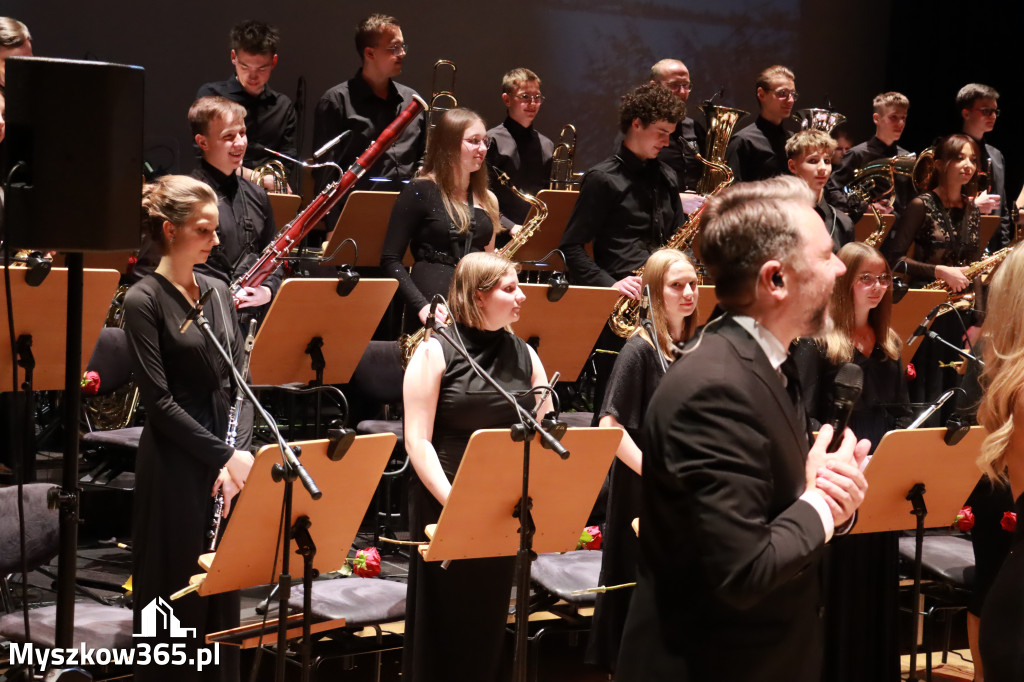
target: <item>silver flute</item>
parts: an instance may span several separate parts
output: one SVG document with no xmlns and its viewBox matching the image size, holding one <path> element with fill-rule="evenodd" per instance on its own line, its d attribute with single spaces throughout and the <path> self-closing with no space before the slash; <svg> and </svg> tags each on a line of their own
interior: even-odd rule
<svg viewBox="0 0 1024 682">
<path fill-rule="evenodd" d="M 221 488 L 215 497 L 211 522 L 207 533 L 208 551 L 215 552 L 225 508 L 225 497 Z M 245 399 L 244 392 L 239 388 L 236 393 L 234 402 L 230 408 L 227 432 L 225 441 L 228 446 L 234 448 L 237 438 L 237 434 L 240 412 Z M 249 330 L 244 343 L 242 364 L 239 370 L 242 377 L 247 379 L 251 354 L 254 344 L 257 323 L 255 319 L 250 320 Z"/>
</svg>

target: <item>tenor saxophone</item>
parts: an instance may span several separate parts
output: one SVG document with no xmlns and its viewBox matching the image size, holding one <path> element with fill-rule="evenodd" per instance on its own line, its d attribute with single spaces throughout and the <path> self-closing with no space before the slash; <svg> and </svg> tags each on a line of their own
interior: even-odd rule
<svg viewBox="0 0 1024 682">
<path fill-rule="evenodd" d="M 545 202 L 533 195 L 522 191 L 512 184 L 507 174 L 492 167 L 493 171 L 500 182 L 507 187 L 520 199 L 530 204 L 533 208 L 533 215 L 520 229 L 505 246 L 495 253 L 511 261 L 518 250 L 536 233 L 548 214 L 548 208 Z M 398 341 L 402 356 L 403 368 L 407 366 L 415 350 L 425 337 L 426 326 L 411 334 L 405 334 L 399 337 Z M 451 324 L 450 315 L 445 324 Z"/>
<path fill-rule="evenodd" d="M 225 498 L 222 490 L 218 490 L 214 503 L 213 511 L 210 526 L 207 532 L 207 551 L 215 551 L 221 527 L 225 505 Z M 230 409 L 227 431 L 225 441 L 228 446 L 234 448 L 237 440 L 237 432 L 241 409 L 245 399 L 245 393 L 239 388 L 236 392 L 235 399 Z M 248 333 L 244 343 L 242 363 L 239 371 L 244 380 L 247 376 L 251 354 L 254 344 L 257 323 L 254 319 L 250 321 Z"/>
</svg>

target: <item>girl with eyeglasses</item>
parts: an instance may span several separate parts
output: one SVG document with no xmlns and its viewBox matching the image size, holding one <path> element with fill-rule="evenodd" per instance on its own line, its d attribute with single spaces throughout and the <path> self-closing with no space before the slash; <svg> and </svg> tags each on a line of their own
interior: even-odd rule
<svg viewBox="0 0 1024 682">
<path fill-rule="evenodd" d="M 425 324 L 433 295 L 447 293 L 457 262 L 468 253 L 493 249 L 499 217 L 496 197 L 488 188 L 488 175 L 484 163 L 488 145 L 485 124 L 478 115 L 466 108 L 447 110 L 430 135 L 423 167 L 401 192 L 391 214 L 381 254 L 381 266 L 386 275 L 398 280 L 400 293 L 407 306 L 406 329 L 413 330 Z M 411 249 L 414 262 L 411 272 L 402 265 L 406 249 Z M 437 317 L 446 316 L 446 311 L 440 310 Z"/>
</svg>

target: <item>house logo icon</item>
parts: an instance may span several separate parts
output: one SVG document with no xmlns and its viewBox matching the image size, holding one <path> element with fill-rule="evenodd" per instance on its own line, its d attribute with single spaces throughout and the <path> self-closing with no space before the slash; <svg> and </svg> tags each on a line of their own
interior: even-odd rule
<svg viewBox="0 0 1024 682">
<path fill-rule="evenodd" d="M 182 628 L 171 606 L 160 597 L 156 597 L 142 610 L 142 633 L 133 633 L 133 637 L 154 637 L 164 633 L 173 638 L 196 637 L 196 628 Z"/>
</svg>

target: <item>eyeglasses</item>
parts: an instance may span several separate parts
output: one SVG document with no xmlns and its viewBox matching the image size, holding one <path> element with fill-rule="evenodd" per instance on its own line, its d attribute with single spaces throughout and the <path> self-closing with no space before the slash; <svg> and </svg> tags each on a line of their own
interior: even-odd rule
<svg viewBox="0 0 1024 682">
<path fill-rule="evenodd" d="M 542 95 L 530 95 L 525 93 L 521 94 L 514 95 L 514 98 L 517 99 L 525 105 L 531 104 L 531 103 L 539 105 L 545 101 L 545 97 Z"/>
<path fill-rule="evenodd" d="M 975 109 L 983 114 L 983 116 L 994 116 L 998 117 L 1001 113 L 1000 109 L 996 108 L 984 107 L 980 107 Z"/>
<path fill-rule="evenodd" d="M 675 92 L 680 91 L 692 91 L 694 85 L 690 82 L 674 81 L 670 81 L 662 84 L 671 91 Z"/>
<path fill-rule="evenodd" d="M 385 50 L 390 52 L 396 56 L 400 53 L 403 54 L 408 54 L 408 43 L 399 43 L 399 44 L 387 46 L 383 46 L 377 49 Z"/>
<path fill-rule="evenodd" d="M 859 284 L 865 287 L 870 287 L 876 284 L 884 289 L 889 287 L 892 283 L 893 279 L 891 275 L 885 274 L 876 275 L 871 273 L 862 273 L 855 278 Z"/>
<path fill-rule="evenodd" d="M 480 146 L 489 147 L 490 143 L 490 138 L 485 136 L 486 137 L 478 137 L 464 138 L 463 141 L 466 144 L 472 147 Z"/>
<path fill-rule="evenodd" d="M 779 88 L 771 92 L 780 100 L 785 100 L 791 97 L 795 103 L 799 98 L 799 94 L 797 91 L 786 88 Z"/>
</svg>

